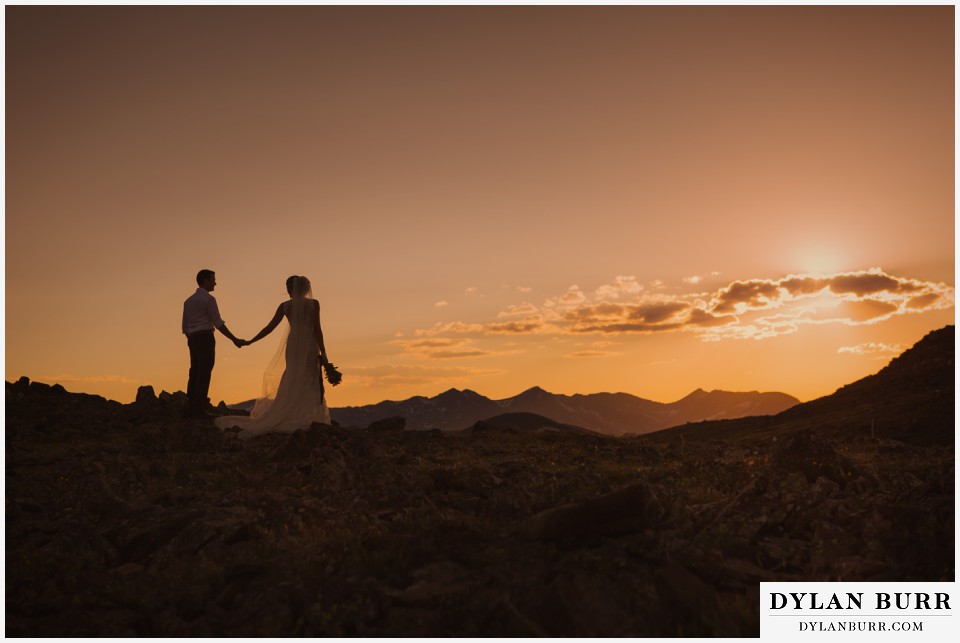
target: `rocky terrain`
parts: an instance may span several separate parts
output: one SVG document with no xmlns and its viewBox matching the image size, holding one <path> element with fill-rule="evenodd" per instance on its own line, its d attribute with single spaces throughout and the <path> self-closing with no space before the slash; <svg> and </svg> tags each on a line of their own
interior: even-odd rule
<svg viewBox="0 0 960 643">
<path fill-rule="evenodd" d="M 738 392 L 697 390 L 680 400 L 670 403 L 655 402 L 624 393 L 601 393 L 586 395 L 561 395 L 548 392 L 539 387 L 533 387 L 515 396 L 500 400 L 492 400 L 471 390 L 451 389 L 432 398 L 420 396 L 401 401 L 386 401 L 366 406 L 331 408 L 331 417 L 342 425 L 367 426 L 372 422 L 401 415 L 407 420 L 407 429 L 418 430 L 437 428 L 443 430 L 461 430 L 504 413 L 530 413 L 550 418 L 555 422 L 582 427 L 597 433 L 617 436 L 646 433 L 690 422 L 776 414 L 798 404 L 799 400 L 787 394 L 772 392 Z M 233 406 L 247 409 L 252 408 L 253 400 Z"/>
<path fill-rule="evenodd" d="M 183 394 L 140 395 L 136 403 L 124 405 L 22 379 L 6 386 L 6 634 L 22 636 L 757 636 L 759 583 L 766 580 L 953 580 L 954 571 L 953 327 L 936 332 L 878 374 L 790 415 L 695 425 L 633 438 L 615 438 L 572 431 L 529 431 L 493 426 L 456 433 L 403 430 L 403 419 L 385 419 L 366 429 L 318 425 L 292 435 L 269 435 L 245 442 L 205 424 L 180 419 Z M 885 413 L 871 437 L 860 421 L 848 432 L 835 430 L 841 406 L 863 404 L 880 391 L 887 397 L 870 403 Z M 910 384 L 895 398 L 905 382 L 937 382 L 919 407 L 920 385 Z"/>
</svg>

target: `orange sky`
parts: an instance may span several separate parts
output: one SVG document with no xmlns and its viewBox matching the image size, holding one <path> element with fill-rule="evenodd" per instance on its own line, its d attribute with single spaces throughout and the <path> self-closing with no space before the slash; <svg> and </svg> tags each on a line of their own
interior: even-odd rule
<svg viewBox="0 0 960 643">
<path fill-rule="evenodd" d="M 272 317 L 288 274 L 309 275 L 320 303 L 329 353 L 346 378 L 328 397 L 334 407 L 433 394 L 454 386 L 504 398 L 534 385 L 559 393 L 623 391 L 659 401 L 675 400 L 695 389 L 780 390 L 808 400 L 879 369 L 896 353 L 954 318 L 954 7 L 169 7 L 6 7 L 6 380 L 26 376 L 127 402 L 141 383 L 168 390 L 185 389 L 188 354 L 180 328 L 181 307 L 201 267 L 216 270 L 221 313 L 237 336 L 251 337 Z M 280 334 L 240 351 L 221 338 L 210 397 L 233 402 L 254 397 Z"/>
</svg>

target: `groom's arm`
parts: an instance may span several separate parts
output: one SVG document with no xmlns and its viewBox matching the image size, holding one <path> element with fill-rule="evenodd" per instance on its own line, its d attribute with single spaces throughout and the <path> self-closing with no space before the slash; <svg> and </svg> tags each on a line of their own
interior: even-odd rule
<svg viewBox="0 0 960 643">
<path fill-rule="evenodd" d="M 219 310 L 216 300 L 212 296 L 208 298 L 208 315 L 212 324 L 217 329 L 234 343 L 237 348 L 243 347 L 244 341 L 239 339 L 232 334 L 220 316 Z"/>
<path fill-rule="evenodd" d="M 236 347 L 240 348 L 244 345 L 244 341 L 234 336 L 231 332 L 227 327 L 225 323 L 222 322 L 220 326 L 216 328 L 224 335 L 234 343 Z"/>
</svg>

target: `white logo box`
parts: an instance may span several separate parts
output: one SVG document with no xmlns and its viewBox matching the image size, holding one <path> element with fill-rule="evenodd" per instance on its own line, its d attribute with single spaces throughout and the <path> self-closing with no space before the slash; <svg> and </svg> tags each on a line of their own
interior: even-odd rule
<svg viewBox="0 0 960 643">
<path fill-rule="evenodd" d="M 760 585 L 761 640 L 788 643 L 795 641 L 864 641 L 895 638 L 907 641 L 957 641 L 960 630 L 955 614 L 960 601 L 955 582 L 916 582 L 894 583 L 868 582 L 767 582 Z"/>
</svg>

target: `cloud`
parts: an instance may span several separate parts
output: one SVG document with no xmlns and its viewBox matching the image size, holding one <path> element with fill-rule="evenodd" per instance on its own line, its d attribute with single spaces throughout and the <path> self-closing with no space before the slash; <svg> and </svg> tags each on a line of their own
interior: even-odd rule
<svg viewBox="0 0 960 643">
<path fill-rule="evenodd" d="M 419 329 L 414 332 L 414 336 L 435 336 L 447 333 L 470 334 L 482 334 L 483 328 L 483 324 L 454 321 L 456 322 L 439 322 L 429 329 Z"/>
<path fill-rule="evenodd" d="M 453 346 L 459 346 L 465 344 L 468 340 L 461 339 L 441 338 L 436 339 L 404 341 L 395 343 L 402 345 L 406 348 L 412 350 L 443 348 L 449 348 Z"/>
<path fill-rule="evenodd" d="M 439 308 L 448 306 L 450 302 L 443 300 L 439 301 L 437 301 L 434 305 L 434 306 Z"/>
<path fill-rule="evenodd" d="M 735 322 L 735 318 L 719 316 L 697 307 L 695 303 L 674 299 L 659 299 L 640 304 L 611 304 L 607 303 L 583 306 L 566 312 L 563 318 L 570 332 L 581 333 L 611 333 L 656 332 L 677 330 L 686 327 L 708 327 L 724 325 Z"/>
<path fill-rule="evenodd" d="M 711 327 L 727 325 L 736 323 L 737 318 L 730 316 L 722 316 L 716 315 L 701 308 L 697 307 L 691 309 L 687 322 L 688 326 L 701 327 Z"/>
<path fill-rule="evenodd" d="M 430 352 L 428 356 L 432 359 L 448 359 L 471 358 L 488 356 L 495 354 L 493 351 L 481 350 L 449 351 L 443 350 Z"/>
<path fill-rule="evenodd" d="M 484 332 L 490 334 L 525 334 L 537 332 L 544 327 L 543 319 L 539 316 L 532 316 L 522 320 L 516 321 L 488 323 L 484 325 Z"/>
<path fill-rule="evenodd" d="M 847 301 L 841 302 L 836 309 L 836 316 L 831 320 L 859 324 L 887 319 L 898 311 L 900 307 L 896 304 L 870 299 Z"/>
<path fill-rule="evenodd" d="M 892 292 L 914 292 L 919 288 L 906 280 L 902 282 L 890 276 L 880 273 L 850 274 L 839 275 L 826 280 L 831 291 L 838 294 L 846 294 L 851 293 L 860 297 L 885 291 Z"/>
<path fill-rule="evenodd" d="M 686 277 L 682 279 L 683 283 L 694 285 L 698 284 L 703 281 L 703 277 L 695 275 L 690 277 Z"/>
<path fill-rule="evenodd" d="M 539 310 L 533 305 L 528 303 L 524 303 L 520 305 L 511 305 L 504 311 L 499 312 L 497 316 L 501 318 L 522 315 L 529 315 L 536 314 Z"/>
<path fill-rule="evenodd" d="M 779 280 L 760 280 L 736 281 L 718 291 L 712 303 L 712 312 L 721 314 L 740 313 L 752 310 L 768 310 L 806 298 L 824 296 L 836 302 L 845 301 L 862 301 L 869 302 L 867 306 L 852 307 L 859 310 L 859 317 L 870 305 L 876 310 L 885 310 L 887 315 L 907 307 L 916 310 L 925 310 L 936 306 L 941 308 L 941 299 L 953 293 L 953 287 L 887 275 L 877 268 L 864 271 L 824 276 L 792 275 Z M 893 304 L 893 310 L 880 304 Z M 871 318 L 882 315 L 867 315 Z"/>
<path fill-rule="evenodd" d="M 675 321 L 680 313 L 689 310 L 690 305 L 682 302 L 665 302 L 663 303 L 655 303 L 631 307 L 629 307 L 628 315 L 629 319 L 646 323 L 656 324 Z"/>
<path fill-rule="evenodd" d="M 593 358 L 608 357 L 622 355 L 620 352 L 597 350 L 586 350 L 568 354 L 562 356 L 565 358 L 577 359 L 582 358 Z"/>
<path fill-rule="evenodd" d="M 841 354 L 867 355 L 876 354 L 881 356 L 902 353 L 905 349 L 904 345 L 869 342 L 853 346 L 848 346 L 840 347 L 837 352 Z"/>
<path fill-rule="evenodd" d="M 596 289 L 595 294 L 595 298 L 601 300 L 619 299 L 623 295 L 636 295 L 644 290 L 644 286 L 639 283 L 634 276 L 627 276 L 617 275 L 613 284 L 609 284 L 603 285 Z"/>
<path fill-rule="evenodd" d="M 722 314 L 730 314 L 753 309 L 761 309 L 768 308 L 779 299 L 781 292 L 778 283 L 764 280 L 751 280 L 734 282 L 718 292 L 712 312 Z"/>
<path fill-rule="evenodd" d="M 492 351 L 481 349 L 471 346 L 473 340 L 465 338 L 434 337 L 429 339 L 403 340 L 394 340 L 393 343 L 402 347 L 405 353 L 423 359 L 449 359 L 481 357 L 493 354 Z"/>
<path fill-rule="evenodd" d="M 954 306 L 954 288 L 944 283 L 927 282 L 887 274 L 877 267 L 868 270 L 830 275 L 790 275 L 778 280 L 755 280 L 737 282 L 719 291 L 712 301 L 711 308 L 714 313 L 736 310 L 742 319 L 742 323 L 713 330 L 704 339 L 747 338 L 762 339 L 799 330 L 801 325 L 839 323 L 852 326 L 878 323 L 899 315 L 920 313 Z M 751 318 L 751 314 L 779 310 L 783 315 Z"/>
<path fill-rule="evenodd" d="M 564 293 L 548 299 L 539 307 L 527 302 L 510 305 L 495 315 L 500 321 L 472 322 L 459 321 L 437 324 L 431 328 L 414 331 L 415 337 L 456 336 L 478 342 L 495 335 L 533 335 L 544 336 L 644 334 L 686 331 L 696 333 L 703 341 L 718 341 L 726 339 L 764 339 L 797 332 L 805 325 L 816 324 L 862 325 L 879 323 L 896 316 L 951 308 L 954 304 L 954 288 L 944 283 L 927 282 L 888 274 L 876 267 L 868 270 L 831 274 L 787 275 L 778 279 L 746 279 L 733 281 L 711 293 L 665 294 L 654 281 L 652 290 L 641 286 L 634 277 L 617 276 L 611 284 L 600 285 L 590 298 L 575 284 Z M 477 356 L 484 349 L 473 346 L 434 348 L 458 356 Z"/>
<path fill-rule="evenodd" d="M 946 303 L 942 293 L 930 293 L 913 297 L 906 303 L 906 308 L 913 310 L 920 310 L 940 308 L 942 303 Z"/>
<path fill-rule="evenodd" d="M 569 290 L 556 301 L 563 305 L 577 305 L 585 301 L 586 297 L 576 284 L 567 289 Z"/>
</svg>

